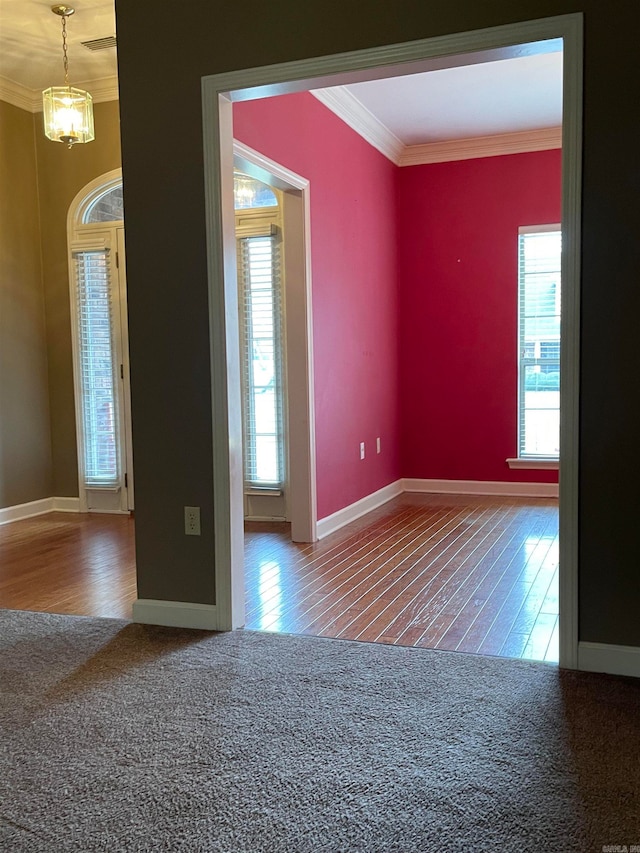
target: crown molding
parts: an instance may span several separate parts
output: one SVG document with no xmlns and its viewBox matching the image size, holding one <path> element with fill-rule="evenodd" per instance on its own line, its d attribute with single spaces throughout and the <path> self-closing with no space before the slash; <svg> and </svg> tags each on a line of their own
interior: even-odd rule
<svg viewBox="0 0 640 853">
<path fill-rule="evenodd" d="M 119 99 L 118 77 L 108 77 L 90 81 L 81 81 L 76 84 L 78 88 L 84 89 L 90 92 L 95 103 L 111 101 Z"/>
<path fill-rule="evenodd" d="M 328 89 L 311 90 L 312 94 L 382 154 L 397 165 L 404 150 L 404 144 L 350 92 L 344 85 Z"/>
<path fill-rule="evenodd" d="M 0 100 L 8 103 L 14 106 L 29 112 L 35 112 L 32 108 L 33 100 L 33 94 L 32 90 L 5 77 L 0 77 Z"/>
<path fill-rule="evenodd" d="M 4 77 L 0 77 L 0 99 L 28 112 L 35 113 L 42 111 L 42 89 L 31 89 Z M 74 82 L 74 86 L 90 92 L 95 103 L 118 100 L 118 82 L 117 77 L 109 77 L 96 80 Z"/>
<path fill-rule="evenodd" d="M 553 149 L 562 147 L 562 127 L 555 127 L 529 131 L 516 132 L 406 146 L 343 85 L 335 88 L 312 90 L 312 94 L 368 142 L 397 166 L 410 166 Z"/>
<path fill-rule="evenodd" d="M 398 163 L 401 167 L 453 161 L 562 148 L 562 127 L 554 127 L 537 130 L 509 133 L 408 146 L 403 151 Z"/>
</svg>

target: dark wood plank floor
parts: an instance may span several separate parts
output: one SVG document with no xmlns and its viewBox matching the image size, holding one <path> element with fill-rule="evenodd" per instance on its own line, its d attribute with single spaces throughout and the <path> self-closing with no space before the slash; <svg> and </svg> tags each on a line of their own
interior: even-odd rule
<svg viewBox="0 0 640 853">
<path fill-rule="evenodd" d="M 246 535 L 247 628 L 462 651 L 558 662 L 558 501 L 474 497 L 404 495 L 349 527 L 311 546 L 288 542 L 288 525 L 248 523 Z"/>
<path fill-rule="evenodd" d="M 290 543 L 288 524 L 247 523 L 245 542 L 247 629 L 315 634 L 315 635 L 553 661 L 558 659 L 558 517 L 556 500 L 538 500 L 404 495 L 313 546 Z M 0 526 L 0 607 L 74 614 L 131 618 L 131 606 L 136 596 L 134 540 L 134 520 L 125 516 L 52 514 Z"/>
<path fill-rule="evenodd" d="M 136 578 L 134 544 L 134 519 L 127 516 L 99 514 L 50 513 L 0 526 L 0 607 L 77 615 L 91 615 L 130 619 L 136 594 Z"/>
</svg>

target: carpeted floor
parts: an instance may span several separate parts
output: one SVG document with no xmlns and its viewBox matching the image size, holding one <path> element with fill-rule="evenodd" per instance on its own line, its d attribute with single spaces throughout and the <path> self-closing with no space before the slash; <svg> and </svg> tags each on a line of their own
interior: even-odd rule
<svg viewBox="0 0 640 853">
<path fill-rule="evenodd" d="M 440 851 L 527 853 L 602 851 L 604 845 L 640 845 L 640 681 L 560 671 L 549 665 L 325 639 L 245 632 L 217 635 L 130 625 L 117 621 L 0 610 L 0 850 L 30 853 L 69 851 L 188 851 L 192 853 L 421 853 Z"/>
</svg>

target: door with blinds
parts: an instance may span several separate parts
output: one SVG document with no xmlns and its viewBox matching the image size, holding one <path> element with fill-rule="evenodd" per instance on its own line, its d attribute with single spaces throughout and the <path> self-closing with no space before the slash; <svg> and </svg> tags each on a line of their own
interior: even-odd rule
<svg viewBox="0 0 640 853">
<path fill-rule="evenodd" d="M 126 269 L 124 227 L 103 223 L 99 226 L 85 221 L 86 227 L 77 231 L 70 245 L 72 326 L 80 498 L 81 509 L 85 511 L 110 512 L 128 512 L 134 509 L 126 291 Z"/>
<path fill-rule="evenodd" d="M 235 174 L 236 227 L 243 433 L 244 493 L 244 518 L 256 520 L 287 520 L 288 462 L 286 427 L 287 418 L 285 384 L 286 380 L 283 326 L 283 297 L 281 208 L 276 191 L 249 176 Z"/>
</svg>

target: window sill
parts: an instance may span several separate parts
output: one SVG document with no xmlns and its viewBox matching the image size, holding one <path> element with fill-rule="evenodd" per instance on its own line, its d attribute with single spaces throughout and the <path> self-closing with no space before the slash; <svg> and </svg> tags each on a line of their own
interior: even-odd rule
<svg viewBox="0 0 640 853">
<path fill-rule="evenodd" d="M 112 486 L 95 483 L 85 483 L 85 489 L 91 491 L 97 491 L 118 492 L 122 489 L 120 485 L 116 486 Z"/>
<path fill-rule="evenodd" d="M 508 458 L 506 461 L 510 469 L 555 470 L 559 470 L 559 460 L 556 458 L 532 458 L 520 457 L 518 458 Z"/>
<path fill-rule="evenodd" d="M 278 496 L 282 495 L 282 490 L 275 488 L 261 488 L 255 487 L 253 488 L 246 488 L 244 491 L 245 496 Z"/>
</svg>

